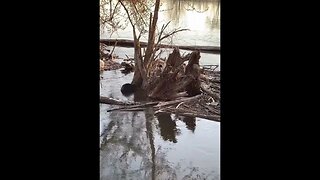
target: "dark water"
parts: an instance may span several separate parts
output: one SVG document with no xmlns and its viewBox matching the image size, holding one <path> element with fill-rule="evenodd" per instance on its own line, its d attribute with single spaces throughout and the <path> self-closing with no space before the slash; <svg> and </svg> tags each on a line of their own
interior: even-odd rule
<svg viewBox="0 0 320 180">
<path fill-rule="evenodd" d="M 149 109 L 137 112 L 123 112 L 119 111 L 105 112 L 112 107 L 101 103 L 100 108 L 100 132 L 101 136 L 100 167 L 100 175 L 102 180 L 117 179 L 216 179 L 220 179 L 220 123 L 198 118 L 176 117 L 175 115 L 165 114 L 154 115 L 153 110 Z M 133 74 L 124 75 L 118 70 L 113 71 L 105 71 L 103 75 L 101 95 L 112 97 L 123 100 L 132 100 L 139 98 L 133 96 L 127 97 L 123 96 L 120 91 L 121 85 L 131 81 Z"/>
</svg>

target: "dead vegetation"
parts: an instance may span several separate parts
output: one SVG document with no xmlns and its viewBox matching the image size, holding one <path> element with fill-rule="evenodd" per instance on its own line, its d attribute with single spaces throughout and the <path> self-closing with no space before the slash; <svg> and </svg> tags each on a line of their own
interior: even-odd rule
<svg viewBox="0 0 320 180">
<path fill-rule="evenodd" d="M 175 49 L 169 56 L 167 60 L 156 59 L 149 67 L 148 66 L 150 74 L 148 74 L 148 84 L 147 95 L 151 102 L 144 103 L 132 102 L 120 102 L 116 100 L 105 101 L 106 97 L 99 102 L 104 103 L 120 105 L 123 106 L 107 110 L 109 111 L 114 111 L 118 110 L 125 111 L 139 111 L 144 110 L 148 107 L 153 107 L 155 114 L 163 112 L 172 113 L 179 115 L 195 117 L 199 117 L 216 121 L 220 121 L 220 71 L 213 71 L 212 68 L 204 67 L 201 68 L 199 64 L 200 54 L 198 51 L 193 52 L 181 57 L 178 49 Z"/>
<path fill-rule="evenodd" d="M 178 47 L 174 47 L 173 52 L 164 60 L 157 58 L 161 52 L 160 48 L 163 40 L 179 32 L 188 30 L 178 28 L 166 33 L 165 31 L 170 22 L 163 25 L 158 32 L 156 32 L 160 0 L 155 0 L 154 11 L 149 13 L 148 32 L 148 41 L 144 47 L 140 40 L 141 35 L 147 30 L 141 27 L 141 24 L 147 24 L 145 20 L 140 15 L 137 10 L 139 4 L 144 1 L 137 1 L 138 3 L 130 3 L 123 0 L 119 0 L 119 6 L 123 7 L 126 13 L 133 30 L 133 39 L 134 55 L 132 59 L 135 65 L 128 63 L 123 63 L 124 73 L 134 72 L 132 83 L 131 81 L 132 86 L 140 88 L 146 91 L 147 95 L 152 102 L 144 104 L 126 105 L 122 107 L 109 110 L 142 110 L 146 107 L 152 106 L 157 113 L 162 112 L 167 112 L 189 116 L 193 116 L 220 121 L 220 73 L 210 72 L 213 69 L 201 69 L 199 63 L 200 57 L 200 50 L 195 50 L 187 55 L 181 56 Z M 100 60 L 104 61 L 104 66 L 102 69 L 106 70 L 106 67 L 118 68 L 122 65 L 113 61 L 113 51 L 118 42 L 115 42 L 112 50 L 105 50 L 106 42 L 100 41 Z M 106 99 L 101 103 L 107 102 Z"/>
</svg>

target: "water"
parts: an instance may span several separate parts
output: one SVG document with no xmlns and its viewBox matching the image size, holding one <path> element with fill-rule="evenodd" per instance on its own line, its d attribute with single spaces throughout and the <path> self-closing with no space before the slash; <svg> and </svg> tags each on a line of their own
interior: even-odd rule
<svg viewBox="0 0 320 180">
<path fill-rule="evenodd" d="M 161 114 L 155 115 L 152 109 L 136 112 L 123 112 L 119 111 L 107 112 L 107 109 L 116 107 L 100 103 L 100 180 L 121 179 L 131 179 L 144 180 L 155 179 L 159 180 L 176 179 L 209 179 L 220 180 L 220 123 L 200 118 L 177 117 L 170 114 Z M 172 21 L 169 27 L 172 29 L 178 27 L 191 29 L 189 31 L 183 32 L 175 35 L 173 39 L 167 41 L 167 43 L 173 43 L 179 45 L 201 45 L 220 46 L 220 22 L 219 11 L 220 7 L 217 1 L 203 0 L 194 1 L 192 0 L 162 0 L 161 12 L 159 14 L 158 27 L 170 20 Z M 100 95 L 103 96 L 111 97 L 125 101 L 132 101 L 141 99 L 138 94 L 127 97 L 123 96 L 120 91 L 122 84 L 131 82 L 133 74 L 124 75 L 118 70 L 104 71 L 102 75 Z M 220 64 L 220 55 L 201 53 L 200 65 L 215 64 Z M 117 38 L 132 39 L 132 30 L 130 25 L 125 29 L 111 35 L 111 38 Z M 126 56 L 133 57 L 133 48 L 116 47 L 115 54 L 124 59 Z M 110 34 L 102 33 L 100 38 L 109 38 Z M 163 56 L 166 57 L 171 50 L 164 52 Z M 191 52 L 189 51 L 180 50 L 181 54 Z M 146 34 L 141 40 L 147 40 Z M 194 6 L 197 11 L 190 11 Z"/>
<path fill-rule="evenodd" d="M 166 32 L 168 32 L 176 28 L 185 28 L 190 30 L 188 31 L 184 31 L 176 34 L 171 38 L 163 40 L 163 43 L 178 45 L 187 45 L 191 46 L 195 45 L 204 46 L 220 46 L 220 3 L 216 0 L 161 0 L 160 10 L 158 19 L 157 28 L 160 29 L 162 25 L 170 21 L 171 21 Z M 120 28 L 117 32 L 110 34 L 107 30 L 101 31 L 100 38 L 133 39 L 132 28 L 130 24 L 127 24 L 126 28 L 122 30 Z M 200 65 L 219 65 L 218 70 L 220 70 L 220 54 L 201 53 Z M 115 47 L 115 53 L 121 58 L 126 58 L 125 54 L 133 58 L 133 49 L 129 48 Z M 167 57 L 172 50 L 166 50 L 162 55 L 162 57 Z M 141 41 L 147 41 L 148 34 L 146 34 L 141 37 Z M 191 52 L 189 51 L 179 50 L 182 52 Z"/>
<path fill-rule="evenodd" d="M 100 132 L 101 136 L 100 165 L 100 176 L 102 180 L 113 179 L 216 179 L 220 179 L 220 123 L 199 118 L 176 117 L 175 115 L 165 114 L 154 115 L 152 109 L 136 112 L 123 112 L 119 111 L 105 112 L 112 107 L 110 105 L 100 104 Z M 124 75 L 118 70 L 112 71 L 104 71 L 101 90 L 101 95 L 112 97 L 126 101 L 132 101 L 135 99 L 134 95 L 127 97 L 123 96 L 120 91 L 121 85 L 131 81 L 133 74 Z"/>
<path fill-rule="evenodd" d="M 162 25 L 167 23 L 167 22 L 171 21 L 168 27 L 167 32 L 175 28 L 185 28 L 191 31 L 185 31 L 175 34 L 172 39 L 168 39 L 164 42 L 171 44 L 172 43 L 176 45 L 191 45 L 214 46 L 220 46 L 220 3 L 215 0 L 161 0 L 162 5 L 160 9 L 157 26 L 159 30 Z M 108 34 L 106 30 L 101 32 L 101 38 L 110 38 L 133 39 L 132 28 L 129 23 L 124 30 L 120 30 L 112 34 Z M 140 38 L 144 41 L 147 41 L 147 33 Z"/>
<path fill-rule="evenodd" d="M 200 59 L 200 65 L 219 65 L 217 69 L 215 70 L 220 71 L 220 56 L 219 54 L 201 53 L 200 54 L 201 58 Z M 133 48 L 119 47 L 115 47 L 114 53 L 122 59 L 128 58 L 125 56 L 129 56 L 131 58 L 135 57 L 134 56 L 134 52 Z M 161 55 L 159 57 L 165 58 L 174 50 L 172 49 L 165 49 Z M 186 54 L 191 52 L 192 51 L 185 50 L 181 50 L 180 48 L 180 53 L 181 55 Z"/>
</svg>

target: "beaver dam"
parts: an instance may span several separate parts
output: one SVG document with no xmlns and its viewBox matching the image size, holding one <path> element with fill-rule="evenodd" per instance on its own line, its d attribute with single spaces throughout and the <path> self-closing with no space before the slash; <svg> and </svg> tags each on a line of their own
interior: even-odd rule
<svg viewBox="0 0 320 180">
<path fill-rule="evenodd" d="M 220 121 L 220 71 L 214 71 L 218 65 L 208 65 L 200 67 L 199 63 L 200 53 L 196 51 L 181 57 L 178 49 L 175 49 L 169 56 L 167 60 L 158 59 L 150 66 L 150 70 L 148 75 L 149 81 L 148 80 L 149 86 L 145 92 L 146 94 L 145 102 L 124 102 L 120 100 L 108 97 L 100 96 L 100 103 L 112 104 L 118 106 L 107 110 L 107 112 L 116 111 L 143 111 L 150 107 L 154 108 L 155 114 L 163 112 L 192 117 L 201 117 L 209 120 Z M 106 70 L 123 68 L 122 73 L 134 72 L 134 64 L 125 61 L 130 61 L 130 58 L 125 60 L 121 63 L 115 61 L 108 55 L 109 59 L 104 59 L 101 65 L 101 69 Z M 128 95 L 132 94 L 136 91 L 142 90 L 128 83 L 122 86 L 121 91 L 124 95 Z"/>
</svg>

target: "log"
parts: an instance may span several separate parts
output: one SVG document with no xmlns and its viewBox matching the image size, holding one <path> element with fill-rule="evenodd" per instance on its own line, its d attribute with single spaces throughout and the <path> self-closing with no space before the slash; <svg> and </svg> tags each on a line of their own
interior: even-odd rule
<svg viewBox="0 0 320 180">
<path fill-rule="evenodd" d="M 182 102 L 184 102 L 188 101 L 193 100 L 200 97 L 202 95 L 197 95 L 197 96 L 185 98 L 181 98 L 176 100 L 164 102 L 150 102 L 142 104 L 134 105 L 126 105 L 122 107 L 115 108 L 107 110 L 107 112 L 109 112 L 119 110 L 127 110 L 125 111 L 131 110 L 135 110 L 139 108 L 145 107 L 152 106 L 155 108 L 158 108 L 175 104 Z M 144 109 L 140 109 L 138 110 L 142 110 Z"/>
<path fill-rule="evenodd" d="M 107 97 L 100 96 L 100 103 L 106 104 L 121 105 L 133 105 L 138 103 L 132 102 L 125 102 L 115 99 Z"/>
<path fill-rule="evenodd" d="M 155 106 L 153 107 L 158 108 L 171 105 L 176 104 L 181 102 L 185 102 L 193 100 L 198 98 L 202 96 L 203 95 L 199 95 L 195 96 L 186 98 L 183 98 L 171 101 L 161 102 L 160 102 Z"/>
<path fill-rule="evenodd" d="M 201 52 L 217 54 L 220 54 L 220 47 L 218 46 L 195 46 L 177 45 L 173 46 L 173 45 L 164 44 L 160 44 L 159 46 L 158 44 L 158 48 L 172 48 L 176 47 L 180 49 L 188 50 L 195 51 L 193 50 L 198 50 Z M 112 46 L 117 43 L 117 46 L 124 47 L 134 47 L 134 42 L 133 40 L 125 39 L 100 39 L 100 43 L 107 44 L 105 45 Z M 149 43 L 140 41 L 141 48 L 142 47 L 147 47 L 148 44 Z"/>
<path fill-rule="evenodd" d="M 127 109 L 119 109 L 119 111 L 142 111 L 146 109 L 147 108 L 131 108 Z"/>
<path fill-rule="evenodd" d="M 117 108 L 115 108 L 107 110 L 107 112 L 109 112 L 113 111 L 127 109 L 125 110 L 139 108 L 143 107 L 152 106 L 157 104 L 160 102 L 149 102 L 147 103 L 135 105 L 131 105 Z"/>
</svg>

